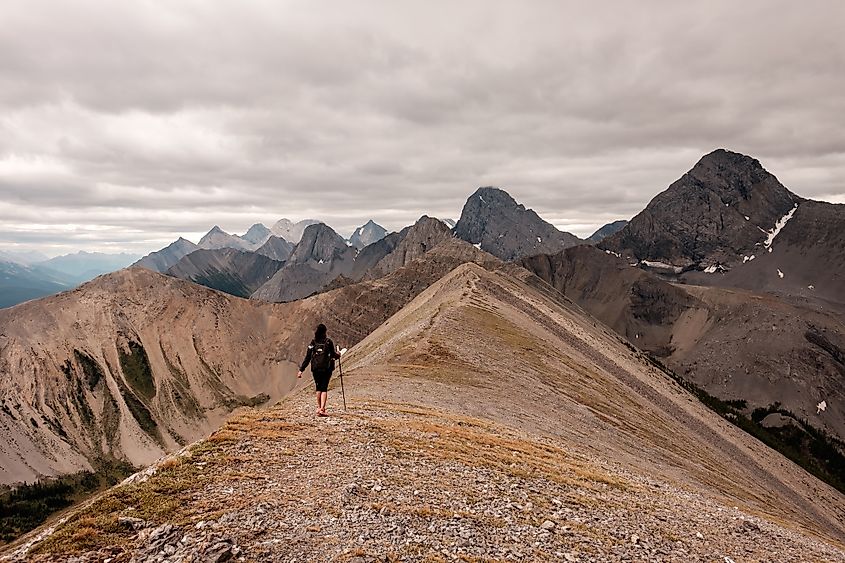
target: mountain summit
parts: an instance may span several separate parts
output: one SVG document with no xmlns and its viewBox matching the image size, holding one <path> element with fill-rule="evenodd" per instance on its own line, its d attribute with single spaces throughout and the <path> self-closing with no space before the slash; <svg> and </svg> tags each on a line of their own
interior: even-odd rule
<svg viewBox="0 0 845 563">
<path fill-rule="evenodd" d="M 803 199 L 788 190 L 753 157 L 720 149 L 702 157 L 693 168 L 656 197 L 624 229 L 600 242 L 600 248 L 630 255 L 639 260 L 663 264 L 678 271 L 691 268 L 705 269 L 719 265 L 729 266 L 749 260 L 751 256 L 760 256 L 767 248 L 767 240 L 779 231 Z"/>
<path fill-rule="evenodd" d="M 514 260 L 532 255 L 554 253 L 583 242 L 575 236 L 559 230 L 539 217 L 536 212 L 519 204 L 505 191 L 492 187 L 482 187 L 469 197 L 464 206 L 461 216 L 454 229 L 455 235 L 504 260 Z"/>
<path fill-rule="evenodd" d="M 309 219 L 300 221 L 296 223 L 284 218 L 276 222 L 271 229 L 271 233 L 276 236 L 284 239 L 293 244 L 298 243 L 302 237 L 305 230 L 308 226 L 319 223 L 319 221 Z"/>
<path fill-rule="evenodd" d="M 158 272 L 163 273 L 176 264 L 185 256 L 198 249 L 197 245 L 186 239 L 179 237 L 178 239 L 166 247 L 158 251 L 150 253 L 133 264 L 135 266 Z"/>
<path fill-rule="evenodd" d="M 359 250 L 384 238 L 387 234 L 387 230 L 370 219 L 366 224 L 355 229 L 349 240 L 350 244 L 354 247 Z"/>
</svg>

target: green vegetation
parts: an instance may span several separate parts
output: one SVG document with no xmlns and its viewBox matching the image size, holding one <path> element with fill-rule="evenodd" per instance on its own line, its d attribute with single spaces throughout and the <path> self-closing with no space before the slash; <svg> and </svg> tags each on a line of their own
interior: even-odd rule
<svg viewBox="0 0 845 563">
<path fill-rule="evenodd" d="M 195 418 L 200 418 L 203 412 L 203 409 L 191 391 L 189 382 L 185 372 L 172 362 L 168 357 L 161 342 L 160 347 L 163 358 L 172 376 L 171 383 L 172 395 L 177 407 L 181 413 L 187 416 Z"/>
<path fill-rule="evenodd" d="M 224 272 L 214 272 L 204 276 L 199 276 L 193 279 L 195 283 L 239 297 L 248 298 L 252 293 L 248 287 L 239 279 L 234 275 Z"/>
<path fill-rule="evenodd" d="M 251 398 L 241 395 L 237 395 L 233 397 L 227 397 L 222 404 L 232 411 L 236 408 L 244 406 L 249 407 L 254 407 L 262 405 L 270 400 L 270 396 L 265 393 L 261 393 Z"/>
<path fill-rule="evenodd" d="M 74 350 L 74 356 L 77 362 L 81 366 L 84 377 L 89 389 L 93 391 L 97 384 L 104 379 L 104 374 L 99 364 L 90 356 L 79 350 Z"/>
<path fill-rule="evenodd" d="M 21 535 L 39 526 L 55 513 L 83 500 L 94 492 L 112 486 L 137 470 L 126 462 L 114 460 L 98 460 L 95 473 L 86 471 L 16 487 L 0 486 L 0 545 L 13 541 Z"/>
<path fill-rule="evenodd" d="M 144 404 L 135 394 L 124 385 L 122 381 L 118 380 L 120 391 L 131 413 L 138 423 L 142 430 L 143 430 L 160 444 L 164 443 L 157 424 L 148 408 Z"/>
<path fill-rule="evenodd" d="M 713 396 L 694 384 L 684 379 L 652 356 L 644 355 L 647 360 L 674 380 L 682 387 L 694 395 L 709 408 L 733 424 L 773 449 L 779 452 L 812 474 L 845 494 L 845 444 L 834 437 L 802 420 L 776 403 L 768 407 L 755 409 L 750 416 L 746 416 L 747 404 L 745 400 L 723 400 Z M 776 412 L 794 420 L 797 424 L 773 428 L 764 427 L 761 423 L 766 416 Z M 637 349 L 629 345 L 635 353 L 640 353 Z"/>
<path fill-rule="evenodd" d="M 129 350 L 128 354 L 122 347 L 118 347 L 120 365 L 127 382 L 139 395 L 147 399 L 151 399 L 155 396 L 156 392 L 155 384 L 152 371 L 147 354 L 142 344 L 130 340 L 127 345 Z"/>
<path fill-rule="evenodd" d="M 108 386 L 107 384 L 103 386 L 104 393 L 102 419 L 103 433 L 110 448 L 115 448 L 118 442 L 121 413 L 119 407 Z"/>
</svg>

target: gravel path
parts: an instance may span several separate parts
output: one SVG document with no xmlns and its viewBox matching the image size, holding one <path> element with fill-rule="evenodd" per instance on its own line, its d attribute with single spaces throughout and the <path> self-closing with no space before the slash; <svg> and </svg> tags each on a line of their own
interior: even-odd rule
<svg viewBox="0 0 845 563">
<path fill-rule="evenodd" d="M 123 511 L 121 524 L 132 531 L 127 543 L 73 556 L 39 556 L 38 561 L 280 561 L 289 562 L 346 561 L 622 561 L 845 561 L 845 554 L 825 544 L 693 494 L 574 455 L 551 444 L 535 442 L 510 429 L 425 408 L 368 401 L 356 402 L 351 410 L 323 419 L 315 418 L 303 395 L 297 395 L 268 411 L 249 411 L 233 418 L 213 439 L 216 449 L 185 458 L 184 465 L 199 471 L 191 515 L 183 522 L 147 522 Z"/>
</svg>

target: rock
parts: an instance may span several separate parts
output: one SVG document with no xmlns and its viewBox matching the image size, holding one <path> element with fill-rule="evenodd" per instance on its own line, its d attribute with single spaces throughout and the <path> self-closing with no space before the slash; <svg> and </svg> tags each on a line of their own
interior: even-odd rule
<svg viewBox="0 0 845 563">
<path fill-rule="evenodd" d="M 540 528 L 544 530 L 548 530 L 550 531 L 554 529 L 556 525 L 553 521 L 549 520 L 545 520 L 541 525 Z"/>
<path fill-rule="evenodd" d="M 212 563 L 223 563 L 233 558 L 232 545 L 226 542 L 217 542 L 206 554 L 206 560 Z"/>
<path fill-rule="evenodd" d="M 131 517 L 122 516 L 118 518 L 118 524 L 121 526 L 133 529 L 134 530 L 139 530 L 147 527 L 148 523 L 143 519 Z"/>
</svg>

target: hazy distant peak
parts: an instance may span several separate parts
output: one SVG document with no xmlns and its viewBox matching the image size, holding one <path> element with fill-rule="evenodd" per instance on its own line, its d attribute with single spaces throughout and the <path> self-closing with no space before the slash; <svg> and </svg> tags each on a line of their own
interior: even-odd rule
<svg viewBox="0 0 845 563">
<path fill-rule="evenodd" d="M 355 229 L 349 240 L 350 245 L 360 250 L 361 249 L 382 239 L 387 235 L 387 230 L 380 225 L 376 223 L 371 219 L 365 224 Z"/>
<path fill-rule="evenodd" d="M 306 219 L 295 223 L 286 218 L 282 218 L 274 224 L 270 230 L 273 235 L 283 238 L 287 241 L 295 244 L 299 242 L 302 237 L 305 230 L 308 226 L 321 222 L 313 219 Z"/>
</svg>

